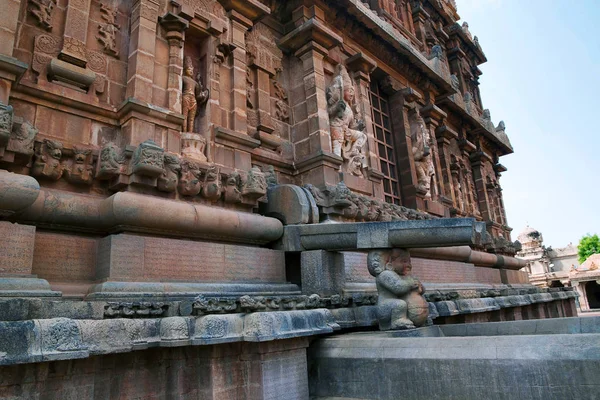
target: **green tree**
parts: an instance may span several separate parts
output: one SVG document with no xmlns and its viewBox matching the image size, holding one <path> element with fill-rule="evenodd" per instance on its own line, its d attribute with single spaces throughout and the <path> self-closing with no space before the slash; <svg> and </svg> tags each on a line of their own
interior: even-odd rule
<svg viewBox="0 0 600 400">
<path fill-rule="evenodd" d="M 596 234 L 592 235 L 588 234 L 581 238 L 578 247 L 578 258 L 580 264 L 584 262 L 591 255 L 600 253 L 600 237 Z"/>
</svg>

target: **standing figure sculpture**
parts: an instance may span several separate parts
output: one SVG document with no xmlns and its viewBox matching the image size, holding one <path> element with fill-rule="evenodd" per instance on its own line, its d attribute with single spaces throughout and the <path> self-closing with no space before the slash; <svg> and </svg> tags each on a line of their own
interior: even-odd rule
<svg viewBox="0 0 600 400">
<path fill-rule="evenodd" d="M 431 153 L 430 142 L 430 137 L 424 122 L 418 111 L 415 111 L 415 117 L 411 125 L 411 130 L 412 150 L 417 178 L 417 188 L 424 193 L 426 198 L 432 198 L 431 187 L 431 183 L 434 172 L 434 167 Z"/>
<path fill-rule="evenodd" d="M 410 255 L 406 251 L 398 249 L 390 250 L 374 250 L 369 252 L 367 260 L 369 273 L 376 278 L 376 284 L 378 295 L 377 312 L 380 330 L 395 330 L 408 329 L 422 326 L 426 324 L 428 316 L 428 304 L 423 295 L 424 289 L 419 280 L 411 276 L 411 266 Z"/>
<path fill-rule="evenodd" d="M 365 156 L 363 152 L 363 147 L 367 139 L 365 132 L 365 125 L 364 121 L 360 119 L 360 114 L 355 99 L 355 90 L 351 79 L 345 67 L 340 64 L 336 75 L 331 86 L 328 87 L 326 92 L 330 122 L 330 127 L 333 153 L 342 157 L 344 161 L 345 170 L 353 175 L 362 176 L 361 170 L 364 165 Z"/>
<path fill-rule="evenodd" d="M 194 122 L 197 112 L 198 107 L 204 104 L 209 99 L 209 90 L 204 88 L 200 75 L 193 79 L 194 69 L 191 57 L 185 57 L 182 84 L 182 113 L 184 117 L 183 132 L 194 132 Z"/>
</svg>

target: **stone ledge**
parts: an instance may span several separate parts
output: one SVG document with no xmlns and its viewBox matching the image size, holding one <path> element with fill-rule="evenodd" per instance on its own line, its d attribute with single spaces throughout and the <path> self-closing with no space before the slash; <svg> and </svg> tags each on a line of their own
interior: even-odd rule
<svg viewBox="0 0 600 400">
<path fill-rule="evenodd" d="M 168 317 L 160 319 L 131 319 L 77 320 L 61 318 L 6 322 L 0 322 L 0 365 L 4 365 L 84 358 L 89 356 L 133 351 L 153 347 L 172 347 L 215 344 L 240 341 L 255 342 L 310 336 L 332 332 L 339 327 L 329 310 L 323 309 L 244 314 L 214 315 L 198 317 Z"/>
</svg>

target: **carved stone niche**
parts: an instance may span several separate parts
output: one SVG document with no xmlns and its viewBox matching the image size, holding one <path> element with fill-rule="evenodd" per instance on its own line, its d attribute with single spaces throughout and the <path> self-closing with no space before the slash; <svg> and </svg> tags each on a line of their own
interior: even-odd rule
<svg viewBox="0 0 600 400">
<path fill-rule="evenodd" d="M 94 165 L 93 161 L 94 155 L 94 149 L 90 147 L 75 145 L 72 150 L 72 159 L 70 163 L 68 162 L 63 165 L 66 179 L 71 183 L 76 184 L 84 184 L 89 185 L 92 183 L 94 175 L 93 173 Z"/>
<path fill-rule="evenodd" d="M 63 173 L 63 166 L 60 161 L 61 160 L 63 147 L 62 143 L 58 141 L 48 139 L 44 139 L 42 143 L 35 149 L 35 160 L 30 173 L 34 176 L 43 177 L 55 180 L 60 179 Z"/>
</svg>

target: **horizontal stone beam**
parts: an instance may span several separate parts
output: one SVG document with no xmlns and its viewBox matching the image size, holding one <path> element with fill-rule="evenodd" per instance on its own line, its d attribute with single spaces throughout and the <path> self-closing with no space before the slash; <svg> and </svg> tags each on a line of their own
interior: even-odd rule
<svg viewBox="0 0 600 400">
<path fill-rule="evenodd" d="M 472 250 L 469 246 L 452 246 L 454 247 L 434 248 L 409 249 L 411 256 L 425 258 L 467 262 L 479 267 L 483 267 L 500 268 L 514 270 L 519 270 L 527 265 L 526 261 L 517 258 Z"/>
<path fill-rule="evenodd" d="M 300 225 L 289 225 L 284 227 L 284 235 L 278 246 L 281 250 L 293 252 L 312 250 L 349 251 L 394 248 L 421 248 L 484 244 L 489 238 L 485 229 L 485 223 L 479 222 L 471 218 L 442 219 L 378 222 Z"/>
<path fill-rule="evenodd" d="M 40 189 L 35 179 L 0 170 L 0 215 L 14 213 L 10 220 L 16 222 L 52 228 L 103 234 L 115 233 L 124 231 L 157 234 L 173 237 L 195 238 L 242 243 L 265 244 L 279 239 L 283 233 L 283 225 L 278 219 L 242 212 L 127 192 L 118 192 L 106 199 L 48 189 Z M 18 210 L 16 204 L 26 205 Z"/>
</svg>

